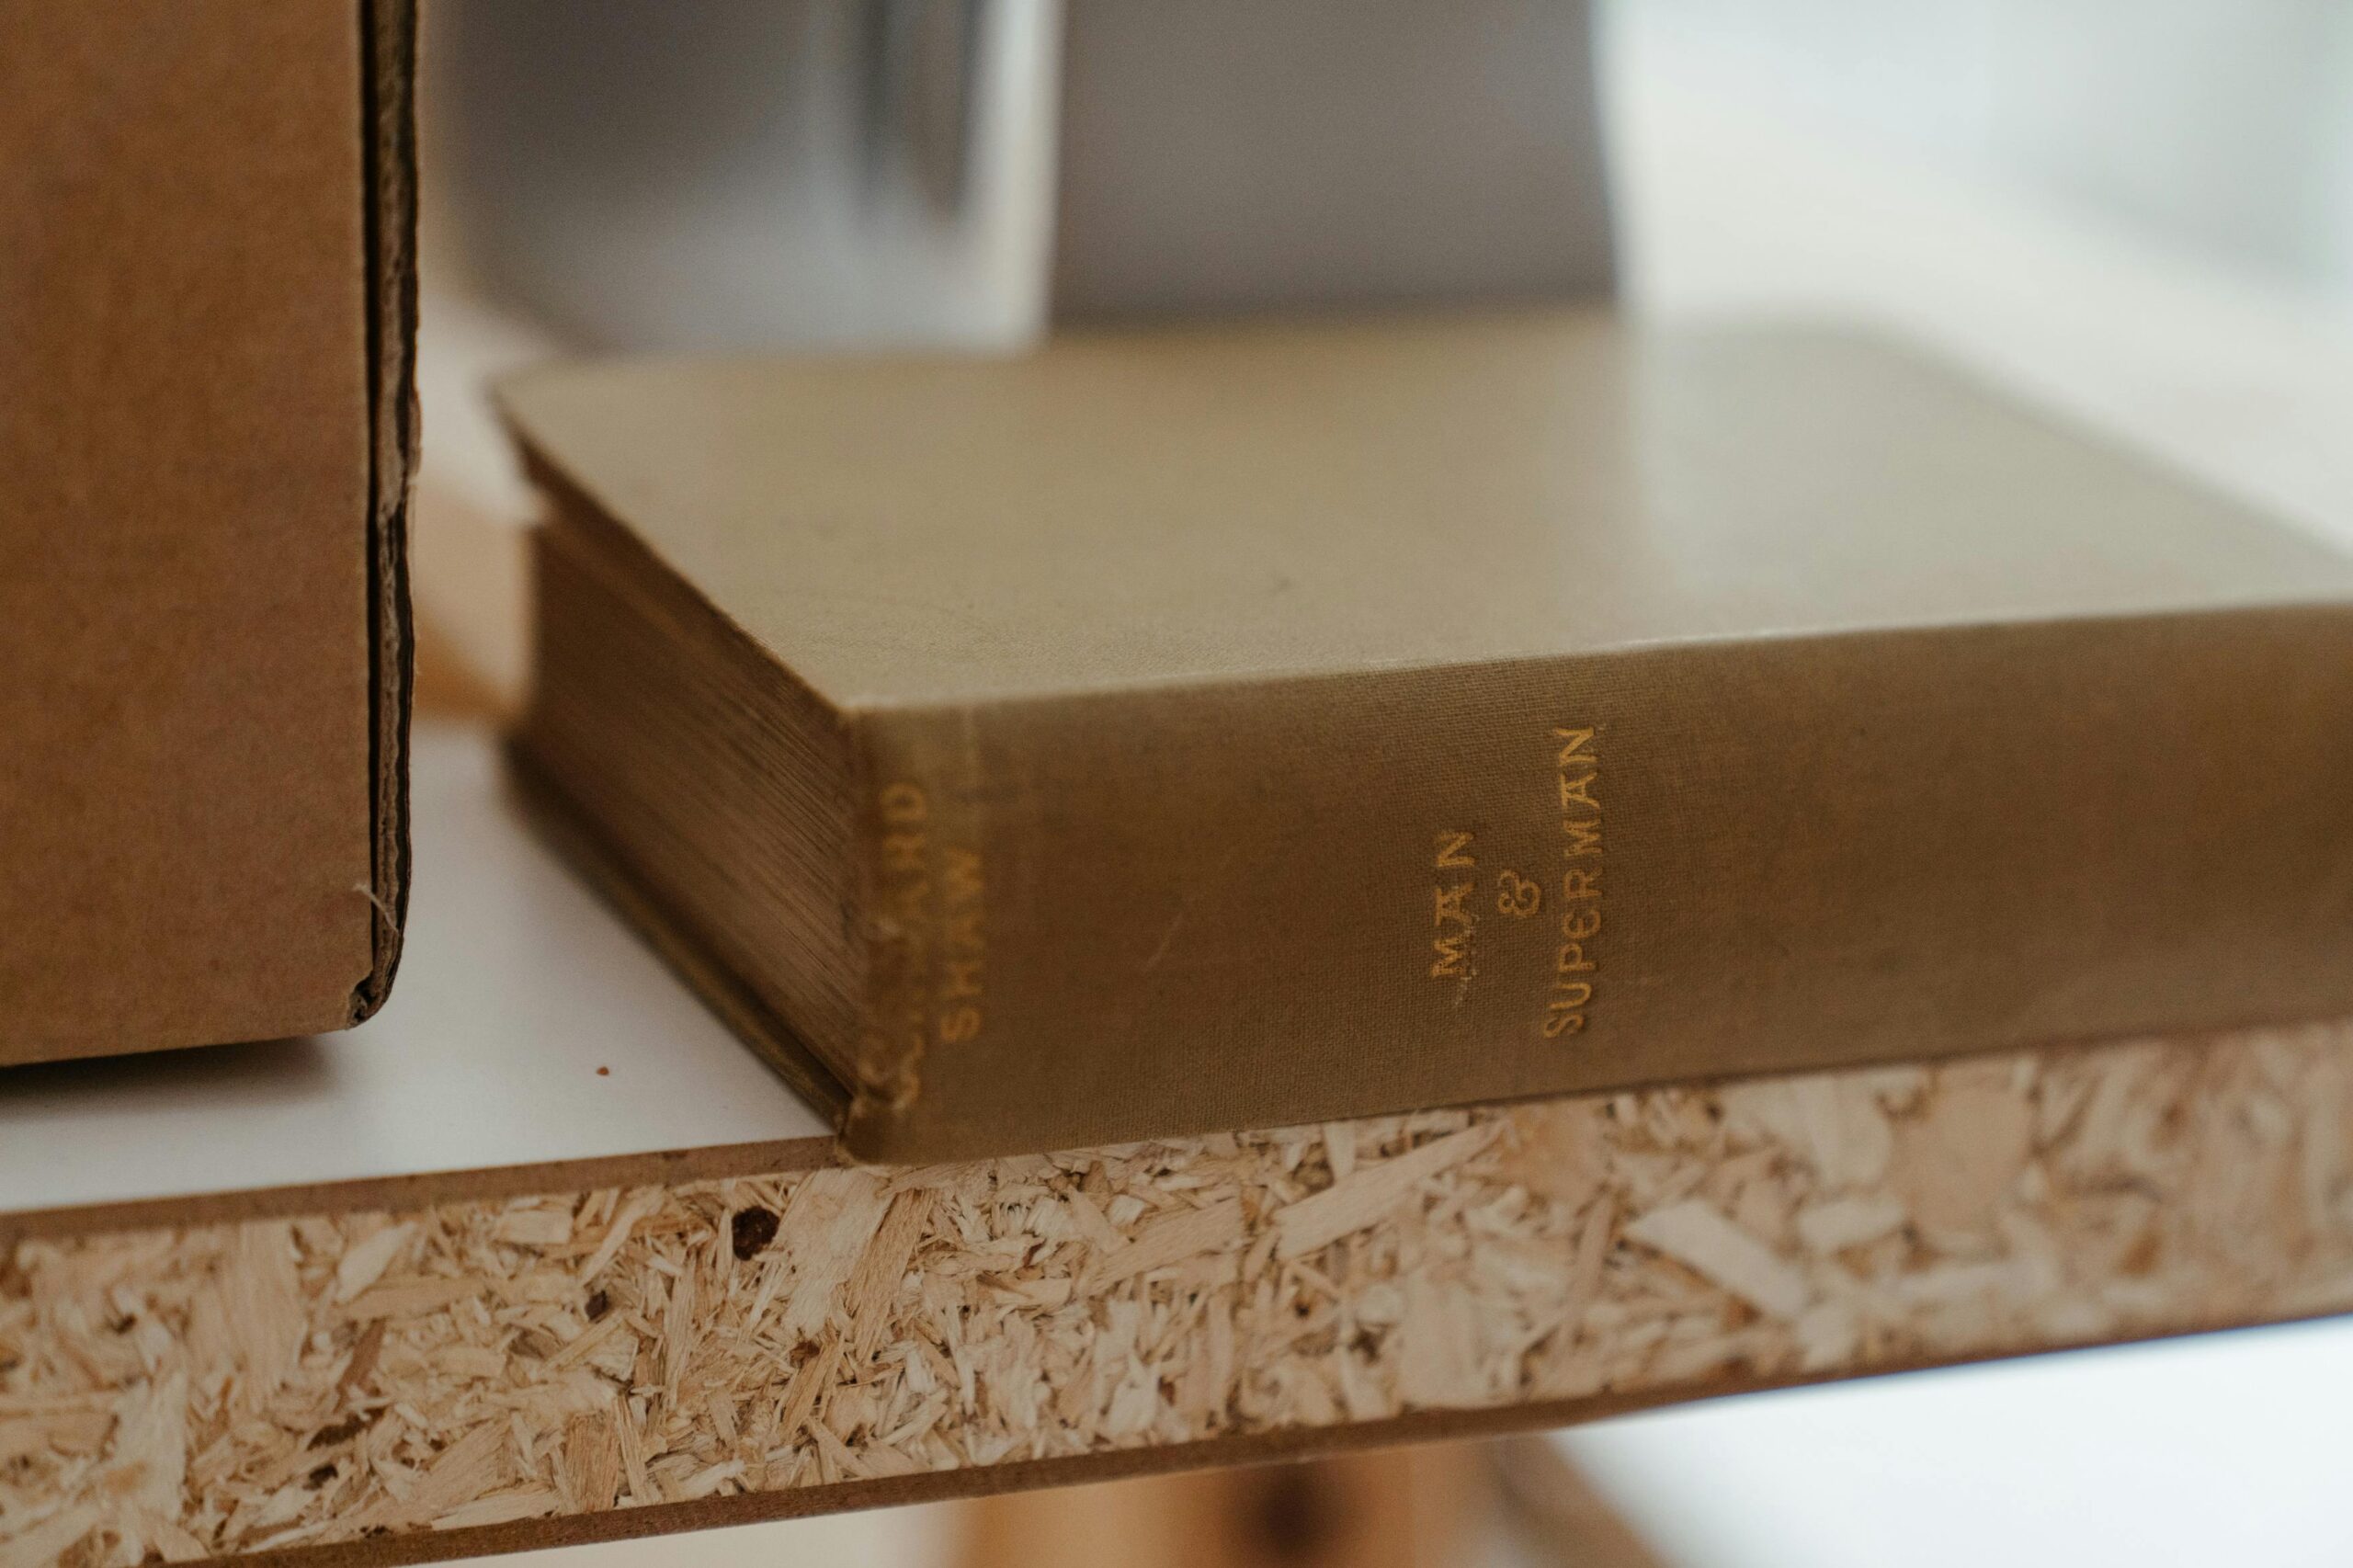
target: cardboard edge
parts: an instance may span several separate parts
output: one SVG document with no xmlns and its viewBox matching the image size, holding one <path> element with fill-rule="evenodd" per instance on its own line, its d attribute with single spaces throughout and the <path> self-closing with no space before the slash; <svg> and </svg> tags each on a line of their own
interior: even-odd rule
<svg viewBox="0 0 2353 1568">
<path fill-rule="evenodd" d="M 350 997 L 347 1023 L 357 1024 L 379 1009 L 389 995 L 400 959 L 411 869 L 407 754 L 414 681 L 414 633 L 407 570 L 407 514 L 419 449 L 420 421 L 415 385 L 417 322 L 416 234 L 417 205 L 414 101 L 416 52 L 415 0 L 361 0 L 358 15 L 362 71 L 363 223 L 368 298 L 367 340 L 370 431 L 367 568 L 370 696 L 371 968 Z"/>
<path fill-rule="evenodd" d="M 707 951 L 689 924 L 633 874 L 517 737 L 510 735 L 503 747 L 507 779 L 533 828 L 644 941 L 723 1024 L 748 1046 L 825 1120 L 840 1130 L 850 1102 L 849 1092 L 789 1023 Z"/>
</svg>

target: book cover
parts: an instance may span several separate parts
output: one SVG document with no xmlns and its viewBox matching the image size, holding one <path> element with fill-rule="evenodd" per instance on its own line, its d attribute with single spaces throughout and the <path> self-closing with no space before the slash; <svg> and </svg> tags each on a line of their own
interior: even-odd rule
<svg viewBox="0 0 2353 1568">
<path fill-rule="evenodd" d="M 540 542 L 539 678 L 517 749 L 587 860 L 738 1028 L 839 1118 L 857 1155 L 931 1160 L 1756 1073 L 1879 1062 L 2353 1011 L 2353 562 L 2163 471 L 1870 337 L 1795 328 L 1658 333 L 1574 312 L 1072 337 L 1022 360 L 628 362 L 552 369 L 511 384 L 506 403 L 555 517 Z"/>
</svg>

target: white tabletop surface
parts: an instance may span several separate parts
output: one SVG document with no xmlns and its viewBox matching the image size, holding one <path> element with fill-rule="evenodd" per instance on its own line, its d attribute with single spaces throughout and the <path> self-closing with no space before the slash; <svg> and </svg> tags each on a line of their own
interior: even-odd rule
<svg viewBox="0 0 2353 1568">
<path fill-rule="evenodd" d="M 507 795 L 486 733 L 420 723 L 412 757 L 415 868 L 406 951 L 390 1002 L 373 1020 L 340 1035 L 0 1072 L 0 1212 L 828 1135 L 827 1126 L 726 1030 L 529 831 Z"/>
</svg>

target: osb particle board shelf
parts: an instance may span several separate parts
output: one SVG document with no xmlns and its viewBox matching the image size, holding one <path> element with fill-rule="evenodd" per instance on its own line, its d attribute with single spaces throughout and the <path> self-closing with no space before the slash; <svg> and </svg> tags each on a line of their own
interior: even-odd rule
<svg viewBox="0 0 2353 1568">
<path fill-rule="evenodd" d="M 903 1172 L 835 1167 L 819 1129 L 522 835 L 480 735 L 436 732 L 419 745 L 420 900 L 406 990 L 379 1022 L 338 1041 L 8 1077 L 0 1099 L 0 1564 L 268 1554 L 340 1562 L 419 1560 L 1447 1432 L 1555 1425 L 1610 1410 L 1779 1383 L 2353 1309 L 2353 1027 L 2319 1028 L 1405 1118 Z"/>
</svg>

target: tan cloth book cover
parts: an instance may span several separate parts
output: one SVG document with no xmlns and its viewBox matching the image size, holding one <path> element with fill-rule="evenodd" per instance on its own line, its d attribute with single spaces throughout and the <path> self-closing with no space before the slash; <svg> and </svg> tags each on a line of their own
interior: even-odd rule
<svg viewBox="0 0 2353 1568">
<path fill-rule="evenodd" d="M 506 403 L 554 513 L 541 540 L 538 686 L 518 737 L 526 769 L 601 878 L 739 1028 L 837 1116 L 857 1155 L 926 1160 L 1779 1070 L 1850 1065 L 2353 1011 L 2353 564 L 2329 549 L 1893 347 L 1831 331 L 1648 332 L 1578 312 L 1073 337 L 1020 360 L 629 362 L 552 369 L 512 384 Z"/>
<path fill-rule="evenodd" d="M 407 849 L 402 760 L 407 699 L 402 516 L 414 431 L 411 394 L 413 176 L 409 128 L 413 20 L 407 0 L 0 0 L 0 1064 L 288 1035 L 345 1027 L 382 1001 L 397 958 Z"/>
</svg>

